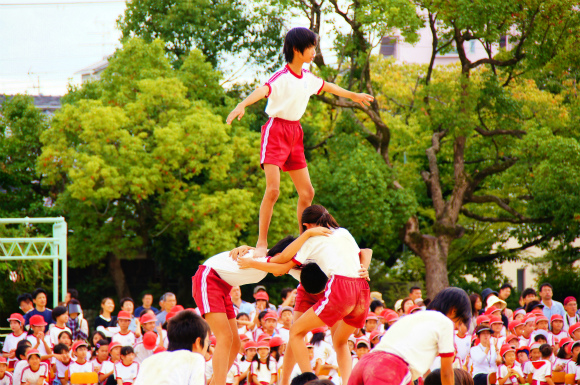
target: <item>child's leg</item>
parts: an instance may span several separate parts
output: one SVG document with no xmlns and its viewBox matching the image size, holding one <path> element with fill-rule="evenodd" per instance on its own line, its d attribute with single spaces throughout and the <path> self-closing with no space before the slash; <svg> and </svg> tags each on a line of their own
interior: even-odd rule
<svg viewBox="0 0 580 385">
<path fill-rule="evenodd" d="M 290 382 L 290 376 L 296 363 L 296 361 L 293 354 L 292 349 L 289 343 L 285 351 L 281 377 L 280 384 L 283 385 L 288 385 Z M 303 312 L 294 311 L 293 319 L 294 319 L 293 324 L 302 316 Z"/>
<path fill-rule="evenodd" d="M 333 346 L 337 355 L 337 360 L 343 383 L 347 384 L 352 370 L 352 358 L 348 346 L 348 337 L 354 332 L 356 328 L 345 323 L 344 321 L 340 321 L 337 328 L 332 336 L 333 340 Z"/>
<path fill-rule="evenodd" d="M 291 326 L 290 331 L 289 347 L 291 347 L 294 357 L 302 372 L 313 372 L 310 363 L 308 351 L 304 339 L 308 332 L 315 328 L 324 326 L 325 324 L 314 312 L 313 308 L 311 308 L 307 311 Z"/>
<path fill-rule="evenodd" d="M 254 255 L 254 257 L 265 256 L 266 254 L 268 242 L 267 241 L 268 231 L 273 211 L 273 208 L 279 196 L 280 182 L 280 170 L 278 166 L 271 164 L 265 164 L 263 165 L 266 178 L 266 188 L 260 208 L 259 219 L 259 236 Z"/>
<path fill-rule="evenodd" d="M 299 229 L 300 234 L 303 232 L 301 220 L 302 214 L 305 208 L 309 207 L 313 200 L 315 192 L 310 180 L 308 168 L 302 168 L 304 169 L 294 170 L 288 172 L 295 186 L 298 193 L 299 197 L 297 205 L 297 214 Z"/>
<path fill-rule="evenodd" d="M 235 337 L 231 329 L 230 322 L 227 318 L 226 313 L 211 312 L 204 314 L 204 316 L 210 327 L 216 337 L 216 345 L 213 356 L 213 375 L 212 384 L 217 385 L 225 385 L 226 381 L 227 373 L 231 365 L 228 366 L 230 359 L 232 348 L 236 354 L 239 349 L 239 338 L 237 334 L 237 327 Z M 236 338 L 238 343 L 236 350 L 234 345 Z"/>
</svg>

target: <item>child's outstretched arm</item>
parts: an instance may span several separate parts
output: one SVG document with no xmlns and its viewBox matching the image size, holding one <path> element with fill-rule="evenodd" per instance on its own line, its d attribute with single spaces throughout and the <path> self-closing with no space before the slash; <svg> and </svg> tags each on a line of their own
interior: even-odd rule
<svg viewBox="0 0 580 385">
<path fill-rule="evenodd" d="M 244 116 L 245 112 L 245 107 L 249 106 L 266 97 L 269 93 L 269 87 L 265 85 L 260 87 L 254 91 L 234 108 L 235 109 L 231 111 L 226 120 L 227 124 L 231 124 L 236 117 L 240 120 Z"/>
<path fill-rule="evenodd" d="M 331 230 L 325 227 L 315 227 L 305 231 L 279 254 L 271 258 L 268 262 L 283 264 L 288 262 L 292 260 L 296 255 L 301 248 L 304 243 L 311 237 L 316 236 L 328 236 L 332 234 Z"/>
<path fill-rule="evenodd" d="M 357 93 L 350 91 L 346 90 L 335 84 L 327 82 L 325 82 L 322 88 L 322 91 L 331 93 L 340 97 L 348 98 L 364 107 L 365 106 L 370 106 L 370 102 L 374 101 L 374 97 L 368 94 L 362 93 Z"/>
</svg>

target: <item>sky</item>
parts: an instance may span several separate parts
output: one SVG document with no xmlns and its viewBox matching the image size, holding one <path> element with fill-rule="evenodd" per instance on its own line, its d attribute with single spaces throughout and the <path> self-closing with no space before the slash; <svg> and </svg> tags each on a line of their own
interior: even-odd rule
<svg viewBox="0 0 580 385">
<path fill-rule="evenodd" d="M 120 32 L 116 28 L 116 20 L 125 10 L 125 0 L 0 0 L 0 94 L 27 93 L 31 95 L 65 95 L 67 83 L 80 84 L 80 75 L 74 73 L 85 67 L 102 60 L 104 56 L 112 54 L 119 45 Z"/>
</svg>

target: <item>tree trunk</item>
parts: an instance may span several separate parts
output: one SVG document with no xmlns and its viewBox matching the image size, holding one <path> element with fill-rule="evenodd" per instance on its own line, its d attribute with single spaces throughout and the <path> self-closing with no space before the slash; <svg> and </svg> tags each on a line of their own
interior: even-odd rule
<svg viewBox="0 0 580 385">
<path fill-rule="evenodd" d="M 108 253 L 109 267 L 109 271 L 113 280 L 117 294 L 120 299 L 126 297 L 131 297 L 130 291 L 128 285 L 126 281 L 124 272 L 122 268 L 120 259 L 113 253 Z"/>
</svg>

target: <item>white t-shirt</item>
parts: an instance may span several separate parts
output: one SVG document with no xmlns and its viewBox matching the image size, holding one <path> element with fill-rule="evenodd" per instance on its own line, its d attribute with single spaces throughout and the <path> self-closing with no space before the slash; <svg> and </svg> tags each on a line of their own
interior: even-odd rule
<svg viewBox="0 0 580 385">
<path fill-rule="evenodd" d="M 531 362 L 532 368 L 532 379 L 541 382 L 545 382 L 547 377 L 551 377 L 552 373 L 552 366 L 550 361 L 546 360 L 540 360 Z"/>
<path fill-rule="evenodd" d="M 146 349 L 143 343 L 139 343 L 134 346 L 135 360 L 136 362 L 141 363 L 147 358 L 154 354 L 154 350 L 150 350 Z"/>
<path fill-rule="evenodd" d="M 271 383 L 271 376 L 277 374 L 277 364 L 274 359 L 270 358 L 269 365 L 267 365 L 264 363 L 260 363 L 260 368 L 258 368 L 258 361 L 253 361 L 251 365 L 251 374 L 257 376 L 257 383 L 264 382 Z"/>
<path fill-rule="evenodd" d="M 137 377 L 139 370 L 139 363 L 133 362 L 129 365 L 125 365 L 121 360 L 115 364 L 115 378 L 120 379 L 124 383 L 134 383 L 136 377 Z"/>
<path fill-rule="evenodd" d="M 402 318 L 391 326 L 373 350 L 383 351 L 394 354 L 408 363 L 414 380 L 422 376 L 430 367 L 437 355 L 450 356 L 454 354 L 454 325 L 452 321 L 440 312 L 427 310 L 414 313 Z"/>
<path fill-rule="evenodd" d="M 135 380 L 134 385 L 205 385 L 205 358 L 200 354 L 185 350 L 178 350 L 176 351 L 167 351 L 156 354 L 144 360 L 140 367 L 139 372 Z"/>
<path fill-rule="evenodd" d="M 568 337 L 568 333 L 565 331 L 561 331 L 560 333 L 556 334 L 550 332 L 550 337 L 551 335 L 553 345 L 557 345 L 556 344 L 557 341 L 559 345 L 560 340 L 561 340 L 564 338 Z"/>
<path fill-rule="evenodd" d="M 577 374 L 577 366 L 575 361 L 569 360 L 566 364 L 564 368 L 565 373 L 568 374 Z"/>
<path fill-rule="evenodd" d="M 27 334 L 28 333 L 24 332 L 17 336 L 16 336 L 12 333 L 6 336 L 2 350 L 3 353 L 8 353 L 13 350 L 16 350 L 18 342 L 27 338 Z M 12 358 L 7 360 L 9 365 L 11 361 L 19 361 L 15 358 Z"/>
<path fill-rule="evenodd" d="M 19 360 L 15 365 L 14 371 L 13 374 L 13 384 L 18 385 L 22 384 L 22 373 L 24 369 L 28 366 L 28 364 L 26 360 Z"/>
<path fill-rule="evenodd" d="M 109 360 L 106 360 L 106 361 L 102 363 L 101 369 L 99 370 L 99 374 L 108 374 L 112 372 L 113 376 L 115 376 L 115 372 L 114 371 L 115 367 L 115 363 Z"/>
<path fill-rule="evenodd" d="M 11 372 L 5 371 L 3 378 L 0 379 L 0 385 L 13 385 L 13 376 Z"/>
<path fill-rule="evenodd" d="M 311 72 L 303 68 L 301 76 L 294 74 L 287 64 L 285 67 L 275 73 L 264 85 L 269 86 L 268 101 L 265 111 L 268 116 L 272 118 L 279 118 L 292 121 L 299 121 L 305 112 L 310 96 L 321 93 L 324 81 L 311 73 Z"/>
<path fill-rule="evenodd" d="M 57 358 L 55 362 L 56 373 L 55 373 L 58 378 L 62 378 L 66 377 L 66 371 L 69 370 L 69 365 L 73 362 L 71 361 L 67 364 L 65 364 L 59 360 Z"/>
<path fill-rule="evenodd" d="M 74 373 L 89 373 L 94 371 L 93 361 L 86 361 L 85 363 L 81 364 L 75 361 L 71 361 L 69 365 L 68 372 L 69 370 L 69 378 Z"/>
<path fill-rule="evenodd" d="M 499 366 L 497 374 L 497 378 L 500 379 L 506 378 L 508 374 L 509 368 L 504 364 L 503 364 Z M 509 384 L 514 385 L 518 384 L 517 376 L 516 378 L 512 376 L 505 381 L 505 384 Z M 524 377 L 524 375 L 520 367 L 516 365 L 514 365 L 513 370 L 517 372 L 520 376 Z"/>
<path fill-rule="evenodd" d="M 473 377 L 477 374 L 488 374 L 492 373 L 497 372 L 497 363 L 496 365 L 497 354 L 496 350 L 493 345 L 491 345 L 487 354 L 485 352 L 486 348 L 480 344 L 475 346 L 470 349 L 470 353 L 471 361 L 473 368 Z"/>
<path fill-rule="evenodd" d="M 215 270 L 221 279 L 232 286 L 239 286 L 256 283 L 262 280 L 268 273 L 254 268 L 246 269 L 240 269 L 236 261 L 233 260 L 229 255 L 229 251 L 226 251 L 211 257 L 202 264 Z M 244 257 L 253 258 L 253 251 L 249 251 Z M 266 258 L 257 258 L 256 261 L 263 262 L 267 262 Z"/>
<path fill-rule="evenodd" d="M 22 373 L 21 382 L 28 382 L 32 385 L 36 385 L 40 377 L 44 377 L 44 381 L 43 384 L 48 384 L 49 369 L 47 363 L 41 363 L 39 368 L 36 372 L 31 369 L 28 365 L 23 369 Z"/>
<path fill-rule="evenodd" d="M 309 238 L 303 245 L 296 255 L 293 260 L 301 264 L 312 262 L 317 263 L 322 271 L 329 277 L 333 275 L 338 275 L 353 278 L 359 278 L 360 262 L 359 254 L 360 250 L 355 240 L 349 232 L 343 228 L 333 229 L 331 236 L 317 236 Z"/>
<path fill-rule="evenodd" d="M 210 360 L 206 360 L 205 365 L 205 375 L 206 383 L 208 384 L 210 383 L 213 376 L 213 365 L 212 358 L 208 359 Z"/>
<path fill-rule="evenodd" d="M 55 325 L 49 329 L 49 334 L 51 343 L 51 347 L 59 343 L 58 341 L 58 337 L 62 332 L 67 331 L 72 334 L 71 330 L 67 327 L 61 328 Z"/>
<path fill-rule="evenodd" d="M 118 342 L 123 346 L 129 346 L 133 347 L 135 344 L 136 338 L 135 334 L 131 331 L 129 331 L 125 334 L 121 334 L 123 333 L 119 332 L 113 335 L 112 340 L 114 342 Z"/>
<path fill-rule="evenodd" d="M 235 378 L 240 376 L 240 368 L 238 363 L 236 362 L 235 361 L 229 370 L 226 377 L 226 384 L 233 384 Z"/>
<path fill-rule="evenodd" d="M 48 354 L 45 345 L 41 340 L 36 349 L 40 352 L 41 356 L 49 355 Z M 35 348 L 36 344 L 37 344 L 38 340 L 35 336 L 31 334 L 32 335 L 28 335 L 26 339 L 31 342 L 32 346 L 32 348 Z M 44 340 L 48 345 L 49 347 L 53 347 L 52 346 L 49 335 L 45 335 Z"/>
<path fill-rule="evenodd" d="M 454 336 L 454 341 L 456 345 L 457 349 L 457 354 L 463 363 L 466 359 L 470 351 L 471 345 L 471 337 L 470 335 L 466 333 L 465 337 L 461 338 L 456 334 Z"/>
<path fill-rule="evenodd" d="M 287 329 L 284 327 L 280 327 L 279 329 L 278 327 L 279 335 L 278 335 L 287 345 L 289 342 L 289 329 Z"/>
</svg>

